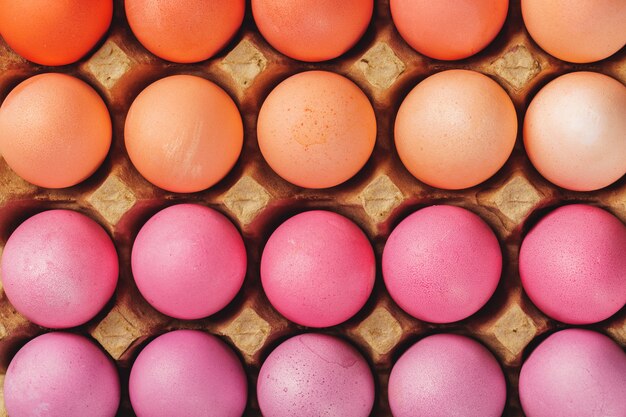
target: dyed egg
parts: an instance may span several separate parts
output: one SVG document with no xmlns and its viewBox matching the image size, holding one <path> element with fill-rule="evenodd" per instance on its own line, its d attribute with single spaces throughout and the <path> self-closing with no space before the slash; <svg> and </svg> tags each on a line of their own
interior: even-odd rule
<svg viewBox="0 0 626 417">
<path fill-rule="evenodd" d="M 374 0 L 343 0 L 339 8 L 335 0 L 285 0 L 281 1 L 265 0 L 252 0 L 252 10 L 255 22 L 261 34 L 272 46 L 285 55 L 301 61 L 316 62 L 332 59 L 342 55 L 356 44 L 366 31 L 372 17 Z"/>
<path fill-rule="evenodd" d="M 238 357 L 226 344 L 216 337 L 200 331 L 190 330 L 178 330 L 161 335 L 148 344 L 140 353 L 132 366 L 129 382 L 130 401 L 137 417 L 168 417 L 175 416 L 198 417 L 242 417 L 247 401 L 247 379 L 242 365 Z"/>
<path fill-rule="evenodd" d="M 611 316 L 621 309 L 626 303 L 626 226 L 618 219 L 607 211 L 592 206 L 576 204 L 560 207 L 543 217 L 524 239 L 520 248 L 519 261 L 519 272 L 524 289 L 535 305 L 550 317 L 563 322 L 573 324 L 586 324 L 598 322 Z"/>
<path fill-rule="evenodd" d="M 158 80 L 142 91 L 132 103 L 127 116 L 124 133 L 126 149 L 133 164 L 142 176 L 155 185 L 168 191 L 186 193 L 201 191 L 215 185 L 233 168 L 240 154 L 243 144 L 243 126 L 240 114 L 235 104 L 225 91 L 215 84 L 203 78 L 187 75 L 175 75 Z"/>
<path fill-rule="evenodd" d="M 261 153 L 272 169 L 283 178 L 296 185 L 308 188 L 328 188 L 343 183 L 352 177 L 365 165 L 373 150 L 376 138 L 376 120 L 374 111 L 367 97 L 358 86 L 343 76 L 324 71 L 310 71 L 297 74 L 280 83 L 270 94 L 261 107 L 257 125 L 257 134 Z"/>
<path fill-rule="evenodd" d="M 49 210 L 31 217 L 21 224 L 10 236 L 3 250 L 1 268 L 4 290 L 8 299 L 18 312 L 40 326 L 52 328 L 68 328 L 80 325 L 92 319 L 105 305 L 114 293 L 118 278 L 118 257 L 113 243 L 102 227 L 85 215 L 70 210 Z"/>
<path fill-rule="evenodd" d="M 370 415 L 374 402 L 375 390 L 373 376 L 367 363 L 358 351 L 349 344 L 338 338 L 326 335 L 311 333 L 292 337 L 278 346 L 269 356 L 262 365 L 257 382 L 257 397 L 262 414 L 266 417 L 289 417 L 293 416 L 304 417 L 337 416 L 366 417 Z"/>
<path fill-rule="evenodd" d="M 261 262 L 261 279 L 264 290 L 271 304 L 288 319 L 301 325 L 312 327 L 327 327 L 341 323 L 353 316 L 364 306 L 372 291 L 375 277 L 375 260 L 373 250 L 367 238 L 359 227 L 343 216 L 327 211 L 309 211 L 297 215 L 289 219 L 277 228 L 269 239 L 263 251 Z"/>
<path fill-rule="evenodd" d="M 489 300 L 498 285 L 502 268 L 502 256 L 498 241 L 492 230 L 480 217 L 469 211 L 458 207 L 441 205 L 424 208 L 412 214 L 401 222 L 391 233 L 383 251 L 382 265 L 385 284 L 392 298 L 406 312 L 421 320 L 438 323 L 448 323 L 463 319 L 475 313 Z"/>
<path fill-rule="evenodd" d="M 535 42 L 548 53 L 562 60 L 577 63 L 586 63 L 601 60 L 612 55 L 621 49 L 626 43 L 626 3 L 622 0 L 521 0 L 521 7 L 525 26 Z"/>
<path fill-rule="evenodd" d="M 226 46 L 240 28 L 243 21 L 245 10 L 245 0 L 187 0 L 182 2 L 166 0 L 126 0 L 124 4 L 127 18 L 131 29 L 142 45 L 154 54 L 166 60 L 181 63 L 193 63 L 209 59 Z"/>
<path fill-rule="evenodd" d="M 141 228 L 133 245 L 131 260 L 133 276 L 139 290 L 149 303 L 162 313 L 176 318 L 189 320 L 202 318 L 215 313 L 231 302 L 241 287 L 246 273 L 247 258 L 243 240 L 235 227 L 225 216 L 214 210 L 203 206 L 192 204 L 180 204 L 163 209 L 155 215 Z"/>
<path fill-rule="evenodd" d="M 582 329 L 567 329 L 552 334 L 537 347 L 522 366 L 519 381 L 519 394 L 522 407 L 527 417 L 593 417 L 622 416 L 626 414 L 626 355 L 620 346 L 602 334 Z"/>
<path fill-rule="evenodd" d="M 388 388 L 389 404 L 394 417 L 413 417 L 418 416 L 441 417 L 455 416 L 474 417 L 500 417 L 504 410 L 506 399 L 506 384 L 503 373 L 496 359 L 483 345 L 467 337 L 453 334 L 437 334 L 422 339 L 407 350 L 394 365 L 390 375 Z"/>
<path fill-rule="evenodd" d="M 505 22 L 509 4 L 509 0 L 439 0 L 435 1 L 427 0 L 391 0 L 390 4 L 393 21 L 400 34 L 409 45 L 419 52 L 432 58 L 443 60 L 456 60 L 465 58 L 477 53 L 486 47 L 497 35 Z"/>
<path fill-rule="evenodd" d="M 590 191 L 600 189 L 616 181 L 626 173 L 626 87 L 617 80 L 601 74 L 589 72 L 576 72 L 561 76 L 546 85 L 535 97 L 529 105 L 524 122 L 524 142 L 527 154 L 535 167 L 546 179 L 561 187 L 576 191 Z"/>
<path fill-rule="evenodd" d="M 407 169 L 419 180 L 434 187 L 449 189 L 462 189 L 474 186 L 493 176 L 505 163 L 513 150 L 517 133 L 517 120 L 514 106 L 506 92 L 494 81 L 482 74 L 466 70 L 449 70 L 432 75 L 417 85 L 405 99 L 399 109 L 395 123 L 395 143 L 400 158 Z"/>
<path fill-rule="evenodd" d="M 3 392 L 6 411 L 12 417 L 53 416 L 76 417 L 115 417 L 120 401 L 120 385 L 117 371 L 112 361 L 93 343 L 85 337 L 65 332 L 54 332 L 41 335 L 31 340 L 19 350 L 10 363 L 5 376 Z"/>
<path fill-rule="evenodd" d="M 22 82 L 10 92 L 0 108 L 0 152 L 9 166 L 21 177 L 35 185 L 50 188 L 62 188 L 76 185 L 92 175 L 103 162 L 110 148 L 112 133 L 111 120 L 106 105 L 96 91 L 83 81 L 67 75 L 54 73 L 47 73 L 34 76 Z"/>
<path fill-rule="evenodd" d="M 68 0 L 45 2 L 38 0 L 0 0 L 0 33 L 9 46 L 21 56 L 37 64 L 53 66 L 70 64 L 79 60 L 91 50 L 107 31 L 111 23 L 113 11 L 113 0 Z"/>
</svg>

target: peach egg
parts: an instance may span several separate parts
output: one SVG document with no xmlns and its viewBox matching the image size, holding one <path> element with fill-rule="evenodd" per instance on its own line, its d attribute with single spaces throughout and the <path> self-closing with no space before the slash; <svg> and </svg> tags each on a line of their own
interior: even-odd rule
<svg viewBox="0 0 626 417">
<path fill-rule="evenodd" d="M 342 76 L 324 71 L 309 71 L 292 76 L 281 83 L 273 90 L 262 105 L 258 118 L 257 131 L 260 150 L 271 168 L 279 175 L 293 184 L 308 188 L 326 188 L 341 184 L 353 176 L 365 165 L 373 150 L 376 138 L 376 121 L 373 109 L 366 95 L 353 82 Z"/>
<path fill-rule="evenodd" d="M 292 58 L 303 61 L 316 62 L 332 59 L 343 54 L 355 45 L 365 32 L 372 17 L 374 0 L 344 0 L 339 3 L 334 0 L 252 0 L 252 9 L 255 21 L 259 30 L 265 39 L 275 48 L 282 53 Z"/>
<path fill-rule="evenodd" d="M 493 176 L 504 164 L 512 152 L 517 133 L 517 120 L 515 108 L 507 93 L 494 81 L 483 74 L 466 70 L 449 70 L 430 76 L 416 86 L 405 99 L 398 112 L 395 124 L 395 142 L 399 156 L 406 167 L 416 178 L 431 186 L 447 189 L 462 189 L 474 186 Z"/>
<path fill-rule="evenodd" d="M 126 0 L 124 4 L 127 18 L 132 31 L 144 47 L 157 56 L 170 61 L 181 63 L 190 63 L 202 61 L 211 57 L 221 50 L 233 37 L 242 25 L 245 9 L 245 0 L 188 0 L 182 1 L 160 0 Z"/>
<path fill-rule="evenodd" d="M 110 148 L 112 133 L 111 120 L 106 105 L 96 91 L 83 81 L 67 75 L 54 73 L 45 73 L 27 79 L 14 88 L 7 97 L 0 108 L 0 151 L 7 163 L 19 176 L 36 185 L 49 188 L 62 188 L 72 186 L 81 182 L 93 174 L 102 163 Z"/>
<path fill-rule="evenodd" d="M 612 55 L 621 49 L 626 43 L 626 0 L 522 0 L 521 4 L 524 23 L 533 40 L 543 49 L 550 54 L 562 60 L 577 63 L 586 63 L 601 60 Z"/>
<path fill-rule="evenodd" d="M 182 193 L 196 192 L 211 187 L 223 178 L 234 166 L 240 154 L 243 143 L 243 126 L 241 117 L 236 105 L 227 93 L 215 84 L 203 78 L 189 75 L 176 75 L 161 79 L 150 85 L 139 94 L 130 107 L 125 124 L 125 143 L 128 154 L 134 166 L 148 181 L 165 190 Z"/>
<path fill-rule="evenodd" d="M 0 33 L 10 47 L 21 56 L 38 64 L 54 66 L 70 64 L 77 61 L 90 51 L 103 36 L 108 29 L 112 20 L 113 6 L 113 0 L 61 0 L 53 1 L 31 0 L 0 0 Z"/>
<path fill-rule="evenodd" d="M 410 46 L 419 52 L 432 58 L 443 60 L 453 60 L 462 59 L 475 54 L 485 48 L 496 36 L 505 22 L 509 4 L 508 0 L 403 0 L 391 0 L 390 5 L 393 21 L 400 34 Z"/>
<path fill-rule="evenodd" d="M 524 142 L 527 153 L 535 168 L 548 180 L 561 187 L 577 191 L 590 191 L 602 188 L 616 181 L 626 173 L 626 87 L 618 81 L 608 76 L 591 72 L 574 72 L 557 78 L 545 86 L 534 98 L 528 108 L 524 122 Z"/>
</svg>

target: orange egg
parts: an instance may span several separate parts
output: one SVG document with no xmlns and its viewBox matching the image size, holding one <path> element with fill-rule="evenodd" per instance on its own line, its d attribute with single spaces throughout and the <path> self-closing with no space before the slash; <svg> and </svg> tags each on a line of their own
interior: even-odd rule
<svg viewBox="0 0 626 417">
<path fill-rule="evenodd" d="M 154 54 L 166 60 L 181 63 L 190 63 L 202 61 L 211 57 L 221 50 L 234 36 L 242 24 L 245 11 L 245 0 L 187 0 L 183 1 L 161 0 L 125 0 L 125 7 L 127 18 L 132 31 L 144 47 Z"/>
<path fill-rule="evenodd" d="M 34 76 L 24 81 L 12 90 L 0 108 L 0 151 L 7 163 L 19 176 L 36 185 L 49 188 L 62 188 L 74 185 L 84 180 L 94 173 L 104 160 L 110 147 L 112 132 L 111 121 L 106 105 L 96 91 L 83 81 L 65 74 L 47 73 Z"/>
<path fill-rule="evenodd" d="M 35 63 L 52 66 L 69 64 L 77 61 L 90 51 L 102 37 L 108 29 L 112 19 L 113 5 L 113 0 L 56 0 L 52 1 L 38 0 L 0 0 L 0 33 L 10 47 L 21 56 Z"/>
<path fill-rule="evenodd" d="M 466 70 L 449 70 L 430 76 L 416 86 L 405 99 L 398 112 L 395 124 L 395 142 L 399 156 L 406 167 L 416 178 L 432 186 L 445 189 L 462 189 L 474 186 L 493 176 L 504 164 L 512 152 L 517 134 L 517 119 L 514 106 L 508 95 L 495 81 L 480 73 Z"/>
<path fill-rule="evenodd" d="M 335 0 L 252 0 L 252 9 L 255 21 L 259 30 L 265 39 L 275 48 L 283 54 L 295 59 L 310 62 L 317 62 L 335 58 L 343 54 L 355 45 L 365 32 L 372 17 L 374 0 L 344 0 L 339 3 Z"/>
<path fill-rule="evenodd" d="M 130 107 L 125 124 L 125 145 L 131 161 L 140 173 L 153 184 L 168 191 L 186 193 L 204 190 L 219 182 L 234 166 L 241 152 L 243 143 L 243 127 L 241 117 L 236 105 L 226 92 L 214 83 L 200 77 L 187 75 L 176 75 L 161 79 L 150 85 L 139 94 Z"/>
<path fill-rule="evenodd" d="M 562 60 L 577 63 L 586 63 L 601 60 L 612 55 L 621 49 L 626 43 L 626 0 L 522 0 L 521 4 L 523 17 L 526 28 L 536 43 L 548 53 Z"/>
<path fill-rule="evenodd" d="M 505 22 L 509 4 L 509 0 L 391 0 L 390 5 L 393 21 L 400 34 L 410 46 L 419 52 L 432 58 L 443 60 L 456 60 L 465 58 L 477 53 L 486 47 L 496 36 Z"/>
<path fill-rule="evenodd" d="M 324 71 L 311 71 L 297 74 L 283 81 L 270 94 L 262 105 L 258 118 L 257 133 L 260 150 L 271 168 L 279 175 L 291 183 L 308 188 L 328 188 L 344 182 L 353 176 L 365 165 L 373 150 L 376 138 L 376 121 L 373 109 L 366 95 L 353 82 L 342 76 Z"/>
<path fill-rule="evenodd" d="M 617 80 L 601 74 L 589 72 L 574 72 L 557 78 L 545 86 L 535 97 L 528 108 L 524 122 L 524 142 L 527 153 L 532 163 L 543 176 L 558 186 L 577 191 L 590 191 L 602 188 L 616 181 L 626 173 L 626 87 Z"/>
</svg>

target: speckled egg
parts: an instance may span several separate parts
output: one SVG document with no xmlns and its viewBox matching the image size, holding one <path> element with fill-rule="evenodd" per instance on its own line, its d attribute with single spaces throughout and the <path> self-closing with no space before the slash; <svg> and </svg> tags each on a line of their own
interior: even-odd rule
<svg viewBox="0 0 626 417">
<path fill-rule="evenodd" d="M 337 416 L 366 417 L 370 415 L 374 402 L 375 388 L 372 373 L 366 361 L 356 349 L 339 338 L 326 335 L 310 333 L 292 337 L 278 346 L 269 356 L 262 365 L 257 382 L 257 395 L 261 411 L 265 417 L 304 417 Z"/>
<path fill-rule="evenodd" d="M 382 267 L 385 284 L 393 300 L 406 312 L 421 320 L 438 323 L 447 323 L 464 319 L 479 310 L 490 299 L 498 284 L 502 269 L 502 256 L 498 240 L 488 225 L 478 215 L 459 207 L 443 205 L 424 208 L 410 215 L 396 226 L 388 238 L 383 252 Z"/>
<path fill-rule="evenodd" d="M 422 339 L 407 350 L 394 365 L 390 375 L 388 388 L 389 404 L 394 417 L 414 417 L 418 416 L 439 417 L 461 416 L 468 417 L 500 417 L 504 410 L 506 399 L 506 382 L 501 368 L 494 356 L 481 344 L 467 337 L 453 334 L 438 334 Z"/>
<path fill-rule="evenodd" d="M 626 226 L 618 219 L 607 211 L 588 205 L 575 204 L 560 207 L 543 217 L 527 235 L 522 242 L 519 258 L 519 271 L 524 289 L 535 305 L 548 315 L 560 321 L 572 324 L 585 324 L 598 322 L 612 316 L 626 304 Z"/>
<path fill-rule="evenodd" d="M 309 188 L 328 188 L 343 183 L 352 177 L 365 165 L 373 150 L 376 138 L 376 120 L 373 108 L 365 94 L 350 80 L 340 75 L 324 71 L 310 71 L 294 75 L 279 84 L 266 99 L 260 110 L 257 127 L 257 133 L 260 150 L 270 167 L 284 179 L 298 186 Z"/>
<path fill-rule="evenodd" d="M 132 406 L 137 417 L 170 417 L 175 416 L 198 417 L 242 417 L 247 401 L 247 380 L 242 364 L 234 352 L 223 342 L 215 336 L 197 330 L 178 330 L 161 335 L 149 343 L 140 353 L 132 366 L 129 382 L 129 393 Z"/>
<path fill-rule="evenodd" d="M 118 258 L 113 242 L 101 226 L 83 214 L 68 210 L 49 210 L 31 217 L 21 224 L 10 236 L 2 254 L 1 269 L 4 291 L 11 304 L 29 320 L 41 326 L 52 328 L 67 328 L 80 325 L 92 319 L 105 305 L 113 295 L 118 279 Z"/>
<path fill-rule="evenodd" d="M 210 208 L 194 204 L 180 204 L 163 209 L 152 217 L 140 230 L 133 244 L 131 259 L 133 277 L 140 291 L 149 303 L 164 314 L 181 319 L 199 319 L 215 313 L 231 302 L 241 287 L 245 277 L 247 264 L 246 251 L 243 240 L 237 229 L 224 215 Z"/>
<path fill-rule="evenodd" d="M 375 261 L 373 249 L 367 238 L 360 228 L 348 219 L 338 214 L 326 211 L 308 211 L 292 217 L 279 226 L 270 237 L 263 251 L 261 262 L 260 271 L 263 288 L 271 304 L 286 318 L 301 325 L 312 327 L 326 327 L 336 325 L 350 318 L 364 306 L 372 291 L 375 278 Z"/>
<path fill-rule="evenodd" d="M 558 77 L 542 88 L 529 105 L 524 122 L 524 144 L 528 155 L 535 168 L 547 179 L 558 186 L 576 191 L 592 191 L 608 186 L 626 174 L 626 87 L 620 82 L 606 75 L 590 72 L 575 72 Z"/>
<path fill-rule="evenodd" d="M 579 329 L 567 329 L 552 334 L 537 347 L 522 366 L 519 381 L 519 394 L 522 407 L 527 417 L 593 417 L 626 416 L 626 355 L 620 346 L 606 336 L 589 330 Z"/>
<path fill-rule="evenodd" d="M 462 189 L 474 186 L 490 178 L 505 164 L 513 149 L 517 134 L 517 117 L 512 101 L 500 85 L 485 75 L 470 70 L 448 70 L 430 76 L 416 86 L 404 100 L 397 114 L 394 131 L 396 148 L 405 167 L 419 180 L 434 187 L 449 189 Z"/>
<path fill-rule="evenodd" d="M 86 338 L 75 334 L 60 332 L 54 332 L 41 335 L 31 340 L 19 350 L 10 363 L 4 381 L 3 396 L 7 413 L 12 417 L 54 416 L 73 417 L 114 417 L 118 409 L 120 398 L 120 385 L 117 371 L 112 361 L 96 345 Z"/>
</svg>

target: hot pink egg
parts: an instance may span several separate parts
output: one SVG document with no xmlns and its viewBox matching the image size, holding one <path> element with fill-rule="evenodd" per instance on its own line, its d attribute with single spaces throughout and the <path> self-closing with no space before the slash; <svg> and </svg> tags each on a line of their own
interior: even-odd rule
<svg viewBox="0 0 626 417">
<path fill-rule="evenodd" d="M 12 417 L 54 416 L 73 417 L 112 417 L 116 415 L 120 399 L 120 386 L 117 371 L 112 361 L 93 343 L 84 337 L 69 333 L 55 332 L 42 335 L 32 340 L 19 350 L 8 367 L 4 382 L 4 401 L 8 414 Z"/>
<path fill-rule="evenodd" d="M 549 213 L 527 234 L 521 246 L 519 258 L 519 271 L 524 289 L 535 305 L 548 315 L 560 321 L 572 324 L 586 324 L 601 321 L 613 315 L 626 304 L 626 226 L 618 219 L 607 211 L 592 206 L 576 204 L 561 207 Z"/>
<path fill-rule="evenodd" d="M 261 279 L 264 290 L 271 304 L 288 319 L 301 325 L 313 327 L 326 327 L 341 323 L 353 316 L 363 307 L 372 291 L 375 277 L 375 261 L 373 249 L 366 236 L 357 225 L 341 215 L 326 211 L 309 211 L 297 215 L 289 219 L 276 229 L 266 244 L 261 261 Z"/>
<path fill-rule="evenodd" d="M 567 329 L 551 335 L 536 348 L 522 366 L 519 382 L 519 393 L 522 406 L 527 417 L 591 417 L 626 416 L 626 355 L 622 349 L 608 337 L 592 331 L 580 329 Z"/>
<path fill-rule="evenodd" d="M 493 294 L 499 282 L 502 266 L 502 257 L 498 240 L 488 225 L 477 215 L 463 208 L 442 205 L 424 208 L 404 219 L 392 232 L 384 248 L 382 263 L 384 281 L 391 296 L 402 309 L 418 319 L 438 323 L 447 323 L 464 319 L 479 310 Z"/>
<path fill-rule="evenodd" d="M 401 356 L 391 371 L 389 382 L 389 403 L 394 417 L 413 417 L 417 416 L 440 417 L 460 416 L 467 417 L 500 417 L 505 407 L 506 395 L 506 384 L 503 373 L 496 359 L 484 346 L 468 337 L 450 334 L 438 334 L 421 339 Z"/>
<path fill-rule="evenodd" d="M 232 301 L 241 287 L 245 277 L 247 263 L 246 252 L 243 240 L 237 229 L 224 215 L 210 208 L 194 204 L 180 204 L 163 209 L 151 218 L 141 229 L 134 243 L 132 251 L 132 270 L 135 281 L 140 291 L 149 303 L 164 314 L 181 319 L 199 319 L 215 313 Z"/>
<path fill-rule="evenodd" d="M 113 243 L 102 227 L 85 215 L 69 210 L 50 210 L 38 214 L 26 220 L 13 233 L 8 240 L 3 252 L 1 269 L 5 294 L 13 306 L 29 320 L 41 326 L 52 328 L 67 328 L 81 325 L 95 316 L 105 305 L 114 293 L 118 278 L 118 257 Z"/>
<path fill-rule="evenodd" d="M 198 417 L 241 417 L 244 411 L 247 399 L 247 380 L 241 362 L 232 350 L 218 338 L 200 331 L 190 330 L 178 330 L 161 335 L 148 344 L 141 352 L 132 367 L 129 383 L 130 400 L 137 417 L 170 417 L 175 416 Z"/>
<path fill-rule="evenodd" d="M 272 352 L 263 364 L 259 374 L 257 385 L 257 397 L 264 417 L 304 417 L 337 416 L 364 417 L 369 416 L 373 406 L 375 391 L 372 373 L 367 363 L 355 348 L 338 338 L 320 334 L 302 334 L 285 341 Z"/>
</svg>

